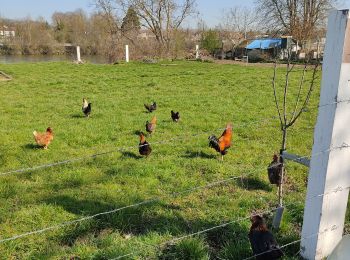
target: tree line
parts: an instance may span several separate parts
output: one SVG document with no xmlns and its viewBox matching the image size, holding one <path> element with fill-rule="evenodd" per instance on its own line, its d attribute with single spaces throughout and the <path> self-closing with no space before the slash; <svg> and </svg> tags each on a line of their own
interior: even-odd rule
<svg viewBox="0 0 350 260">
<path fill-rule="evenodd" d="M 17 20 L 0 19 L 0 25 L 7 25 L 15 30 L 16 36 L 0 38 L 2 45 L 1 52 L 8 54 L 62 54 L 73 50 L 66 45 L 80 45 L 83 54 L 106 56 L 110 62 L 114 62 L 123 56 L 125 43 L 130 46 L 132 58 L 137 59 L 145 57 L 162 57 L 181 58 L 193 55 L 196 44 L 200 44 L 202 49 L 212 52 L 219 47 L 234 48 L 247 39 L 266 34 L 272 37 L 282 35 L 289 35 L 300 42 L 316 39 L 324 36 L 326 19 L 329 10 L 337 5 L 337 0 L 257 0 L 254 7 L 250 8 L 237 6 L 223 11 L 223 15 L 219 24 L 214 28 L 208 28 L 203 20 L 199 20 L 196 27 L 192 22 L 199 19 L 196 0 L 95 0 L 95 11 L 88 16 L 83 10 L 77 10 L 73 12 L 57 12 L 53 14 L 50 23 L 42 18 Z M 189 17 L 192 24 L 191 29 L 185 29 L 185 22 Z"/>
</svg>

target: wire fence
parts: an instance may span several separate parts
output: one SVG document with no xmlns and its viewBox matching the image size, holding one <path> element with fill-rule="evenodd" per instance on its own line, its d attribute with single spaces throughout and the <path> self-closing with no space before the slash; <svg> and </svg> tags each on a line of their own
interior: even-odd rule
<svg viewBox="0 0 350 260">
<path fill-rule="evenodd" d="M 171 239 L 162 243 L 158 245 L 153 245 L 145 244 L 151 246 L 155 248 L 161 248 L 167 245 L 173 244 L 181 240 L 198 235 L 217 229 L 236 223 L 246 220 L 249 220 L 252 216 L 263 215 L 274 212 L 280 208 L 278 207 L 268 210 L 262 211 L 258 213 L 254 214 L 249 214 L 251 215 L 245 217 L 236 219 L 232 221 L 226 222 L 209 228 L 199 231 Z M 331 227 L 333 228 L 329 229 L 328 228 L 321 232 L 316 233 L 311 235 L 288 243 L 281 246 L 280 245 L 280 249 L 284 248 L 302 241 L 302 240 L 309 239 L 322 233 L 335 230 L 334 226 Z M 308 201 L 318 197 L 330 195 L 332 193 L 336 193 L 350 189 L 350 186 L 339 189 L 339 187 L 332 190 L 332 191 L 321 194 L 311 197 L 307 198 L 306 201 Z M 111 260 L 122 259 L 137 254 L 142 253 L 142 250 L 133 250 L 133 252 L 122 255 L 115 258 L 109 259 Z M 274 250 L 269 250 L 262 253 L 254 255 L 250 257 L 243 259 L 245 260 L 252 259 L 256 257 L 268 253 Z M 295 203 L 289 203 L 283 206 L 287 207 L 292 206 Z"/>
<path fill-rule="evenodd" d="M 13 236 L 8 238 L 0 239 L 0 244 L 9 241 L 14 240 L 28 236 L 45 232 L 51 230 L 56 229 L 74 224 L 101 216 L 111 214 L 125 209 L 138 207 L 144 205 L 149 204 L 160 201 L 161 199 L 169 197 L 176 197 L 181 195 L 187 193 L 193 192 L 199 190 L 206 189 L 226 183 L 236 179 L 242 178 L 242 176 L 235 176 L 227 179 L 221 180 L 214 182 L 209 183 L 203 186 L 199 186 L 188 189 L 178 192 L 174 192 L 160 196 L 129 205 L 125 206 L 115 209 L 103 212 L 73 220 L 60 223 L 55 225 L 40 229 Z"/>
<path fill-rule="evenodd" d="M 186 193 L 190 193 L 202 189 L 206 189 L 226 183 L 239 178 L 247 177 L 249 175 L 241 175 L 222 180 L 206 184 L 208 185 L 194 187 L 189 189 L 160 196 L 122 207 L 73 220 L 64 222 L 40 229 L 16 235 L 6 238 L 0 239 L 0 243 L 14 240 L 36 234 L 43 233 L 50 230 L 61 228 L 84 221 L 96 218 L 96 217 L 111 214 L 125 209 L 137 207 L 148 204 L 154 203 L 159 201 L 163 198 L 170 197 L 175 197 Z M 81 157 L 30 167 L 18 169 L 0 173 L 0 176 L 30 171 L 62 165 L 109 154 L 130 149 L 140 148 L 139 144 L 134 146 L 118 147 L 112 150 Z M 172 239 L 161 244 L 162 245 L 176 242 L 188 237 L 205 233 L 214 229 L 224 227 L 236 222 L 244 221 L 250 218 L 252 216 L 246 216 L 248 217 L 241 218 L 199 231 L 176 238 Z M 225 130 L 222 128 L 211 130 L 212 131 L 204 131 L 199 133 L 182 136 L 178 136 L 167 140 L 150 143 L 150 145 L 157 144 L 163 144 L 170 143 L 176 140 L 182 140 L 210 133 L 214 131 Z M 343 143 L 341 146 L 328 149 L 311 154 L 310 158 L 339 149 L 349 148 L 350 147 L 347 143 Z M 274 117 L 262 119 L 247 123 L 240 124 L 235 126 L 236 128 L 265 122 L 269 122 L 278 118 L 277 116 L 272 116 Z M 321 194 L 305 199 L 307 200 L 322 196 L 328 195 L 332 193 L 342 192 L 350 187 L 336 187 L 336 188 L 326 193 Z M 344 101 L 339 101 L 328 104 L 319 105 L 318 108 L 341 103 L 350 103 L 350 100 L 342 100 Z M 302 239 L 294 241 L 282 246 L 281 248 L 297 243 L 304 239 L 309 239 L 307 238 L 302 238 Z M 135 254 L 136 252 L 131 253 L 114 259 L 118 259 Z M 268 213 L 272 212 L 279 208 L 274 208 L 266 212 Z M 302 156 L 297 159 L 307 158 L 310 156 Z M 256 255 L 246 259 L 247 260 L 255 257 L 259 255 Z"/>
</svg>

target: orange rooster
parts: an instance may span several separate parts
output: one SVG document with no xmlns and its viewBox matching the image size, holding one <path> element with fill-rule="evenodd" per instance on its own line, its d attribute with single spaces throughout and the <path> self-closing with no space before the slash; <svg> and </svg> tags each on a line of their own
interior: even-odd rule
<svg viewBox="0 0 350 260">
<path fill-rule="evenodd" d="M 51 127 L 48 127 L 45 133 L 38 133 L 37 131 L 33 131 L 34 138 L 37 144 L 45 149 L 49 148 L 48 147 L 48 146 L 53 139 L 54 135 Z"/>
<path fill-rule="evenodd" d="M 140 136 L 139 148 L 139 152 L 140 154 L 145 156 L 148 157 L 148 156 L 151 152 L 152 150 L 149 144 L 146 140 L 144 134 L 141 132 L 139 136 Z"/>
<path fill-rule="evenodd" d="M 157 120 L 156 116 L 154 116 L 151 120 L 151 122 L 147 121 L 146 124 L 146 131 L 151 134 L 155 131 Z"/>
<path fill-rule="evenodd" d="M 225 130 L 224 131 L 220 138 L 217 138 L 217 137 L 213 135 L 209 136 L 209 146 L 213 148 L 218 152 L 221 153 L 222 157 L 221 158 L 223 162 L 223 156 L 227 153 L 227 149 L 230 148 L 231 144 L 232 136 L 232 124 L 230 123 L 228 123 Z"/>
</svg>

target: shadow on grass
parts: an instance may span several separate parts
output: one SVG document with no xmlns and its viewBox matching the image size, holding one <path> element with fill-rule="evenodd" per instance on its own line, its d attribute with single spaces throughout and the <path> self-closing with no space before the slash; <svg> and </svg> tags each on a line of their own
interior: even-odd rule
<svg viewBox="0 0 350 260">
<path fill-rule="evenodd" d="M 120 204 L 112 202 L 103 202 L 96 200 L 81 200 L 63 195 L 59 195 L 45 200 L 46 203 L 52 204 L 60 206 L 70 213 L 74 213 L 79 218 L 96 214 L 110 211 L 110 214 L 101 214 L 92 219 L 85 220 L 77 224 L 66 227 L 63 234 L 59 236 L 59 241 L 64 245 L 73 246 L 77 240 L 91 235 L 98 237 L 105 230 L 113 230 L 121 234 L 137 236 L 145 235 L 153 233 L 170 235 L 174 238 L 204 230 L 221 224 L 231 219 L 214 220 L 193 219 L 189 220 L 184 218 L 180 211 L 174 210 L 172 205 L 160 202 L 152 202 L 141 206 L 125 208 L 119 211 L 113 211 L 114 209 L 124 207 L 131 204 L 140 202 L 145 200 L 145 198 L 135 198 L 126 204 Z M 203 233 L 200 238 L 190 239 L 185 239 L 184 243 L 181 241 L 164 246 L 160 254 L 160 259 L 203 259 L 201 258 L 196 258 L 196 255 L 210 255 L 211 259 L 215 259 L 219 257 L 226 259 L 241 259 L 252 255 L 249 241 L 247 236 L 249 231 L 250 224 L 240 222 L 235 223 Z M 285 236 L 282 234 L 275 234 L 280 244 L 295 240 L 295 236 Z M 286 251 L 292 255 L 298 249 L 298 245 Z M 167 210 L 172 210 L 171 216 Z M 161 208 L 165 210 L 158 210 Z"/>
<path fill-rule="evenodd" d="M 169 232 L 175 235 L 190 232 L 191 225 L 176 212 L 172 216 L 166 215 L 159 215 L 155 213 L 159 207 L 167 207 L 156 202 L 151 202 L 141 206 L 125 208 L 121 210 L 114 210 L 136 203 L 146 200 L 144 199 L 136 199 L 132 202 L 130 201 L 128 205 L 103 202 L 92 200 L 81 200 L 65 195 L 58 195 L 44 200 L 45 203 L 61 207 L 68 212 L 78 215 L 77 219 L 85 216 L 89 216 L 103 212 L 111 212 L 108 214 L 100 214 L 92 219 L 85 220 L 76 225 L 71 225 L 66 228 L 64 234 L 60 238 L 61 243 L 67 245 L 72 246 L 76 240 L 89 234 L 93 234 L 97 236 L 100 232 L 106 229 L 111 229 L 118 230 L 123 234 L 143 235 L 153 231 L 161 234 Z"/>
<path fill-rule="evenodd" d="M 139 136 L 140 135 L 142 131 L 138 130 L 137 130 L 133 132 L 133 134 Z"/>
<path fill-rule="evenodd" d="M 243 189 L 250 190 L 257 190 L 272 191 L 272 186 L 269 184 L 257 178 L 247 177 L 244 178 L 236 180 L 237 185 Z"/>
<path fill-rule="evenodd" d="M 160 202 L 151 202 L 141 206 L 125 208 L 119 211 L 110 212 L 110 214 L 101 214 L 92 219 L 88 219 L 75 225 L 68 226 L 60 237 L 61 244 L 72 246 L 76 240 L 90 234 L 97 236 L 104 230 L 109 229 L 117 230 L 122 234 L 144 235 L 150 233 L 155 232 L 159 234 L 170 234 L 175 237 L 203 230 L 210 227 L 221 224 L 217 222 L 201 220 L 187 220 L 182 216 L 180 211 L 174 210 L 172 205 L 165 204 Z M 96 200 L 81 200 L 65 195 L 59 195 L 44 199 L 45 203 L 61 207 L 68 212 L 76 214 L 78 218 L 89 216 L 103 212 L 108 212 L 135 203 L 146 200 L 143 198 L 136 198 L 128 203 L 127 205 L 123 204 L 104 202 Z M 220 248 L 221 244 L 225 243 L 227 234 L 223 230 L 209 233 L 208 234 L 209 244 L 215 245 L 215 247 Z M 170 216 L 168 210 L 173 211 Z M 160 211 L 160 208 L 166 209 Z"/>
<path fill-rule="evenodd" d="M 76 114 L 71 114 L 71 118 L 85 118 L 85 115 L 81 113 L 77 114 L 79 113 L 74 113 Z"/>
<path fill-rule="evenodd" d="M 208 254 L 211 259 L 216 259 L 222 252 L 226 252 L 226 247 L 231 246 L 236 251 L 229 254 L 230 257 L 224 259 L 241 259 L 249 255 L 250 251 L 249 252 L 250 247 L 249 242 L 247 237 L 248 231 L 245 227 L 237 223 L 233 223 L 233 224 L 208 231 L 201 236 L 203 238 L 197 237 L 187 238 L 174 244 L 165 245 L 161 253 L 159 259 L 206 259 Z M 212 222 L 207 226 L 201 227 L 200 230 L 221 224 Z M 242 247 L 241 243 L 244 243 L 244 247 Z M 240 246 L 241 247 L 237 248 L 239 242 Z"/>
<path fill-rule="evenodd" d="M 135 153 L 128 151 L 122 151 L 121 154 L 122 152 L 122 157 L 127 158 L 140 159 L 144 158 L 143 157 Z"/>
<path fill-rule="evenodd" d="M 28 143 L 30 144 L 23 145 L 22 148 L 31 150 L 36 149 L 43 149 L 42 147 L 38 145 L 33 143 Z"/>
<path fill-rule="evenodd" d="M 205 153 L 201 151 L 200 152 L 190 151 L 188 150 L 184 153 L 186 154 L 181 157 L 186 158 L 197 158 L 199 157 L 205 159 L 213 159 L 218 158 L 217 156 L 210 154 Z"/>
</svg>

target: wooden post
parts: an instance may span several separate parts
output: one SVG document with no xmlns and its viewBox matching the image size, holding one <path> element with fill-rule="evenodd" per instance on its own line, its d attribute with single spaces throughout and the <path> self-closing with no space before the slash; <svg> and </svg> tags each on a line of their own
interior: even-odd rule
<svg viewBox="0 0 350 260">
<path fill-rule="evenodd" d="M 200 55 L 199 57 L 199 45 L 196 45 L 196 59 L 199 59 Z"/>
<path fill-rule="evenodd" d="M 81 59 L 80 50 L 80 46 L 76 46 L 77 57 L 77 61 L 78 63 L 82 63 Z"/>
<path fill-rule="evenodd" d="M 125 45 L 126 60 L 126 62 L 129 62 L 129 46 L 127 45 Z"/>
<path fill-rule="evenodd" d="M 311 158 L 310 170 L 305 207 L 301 245 L 301 255 L 307 259 L 323 259 L 329 255 L 341 239 L 343 230 L 347 205 L 350 182 L 350 148 L 336 149 L 346 143 L 350 144 L 350 105 L 346 102 L 325 106 L 319 107 L 317 122 L 315 129 L 312 153 L 318 155 Z M 350 99 L 350 28 L 349 9 L 339 11 L 332 11 L 329 17 L 322 78 L 320 104 L 327 104 L 346 99 Z M 318 153 L 328 149 L 332 150 L 328 152 Z M 339 192 L 334 192 L 337 188 Z"/>
</svg>

